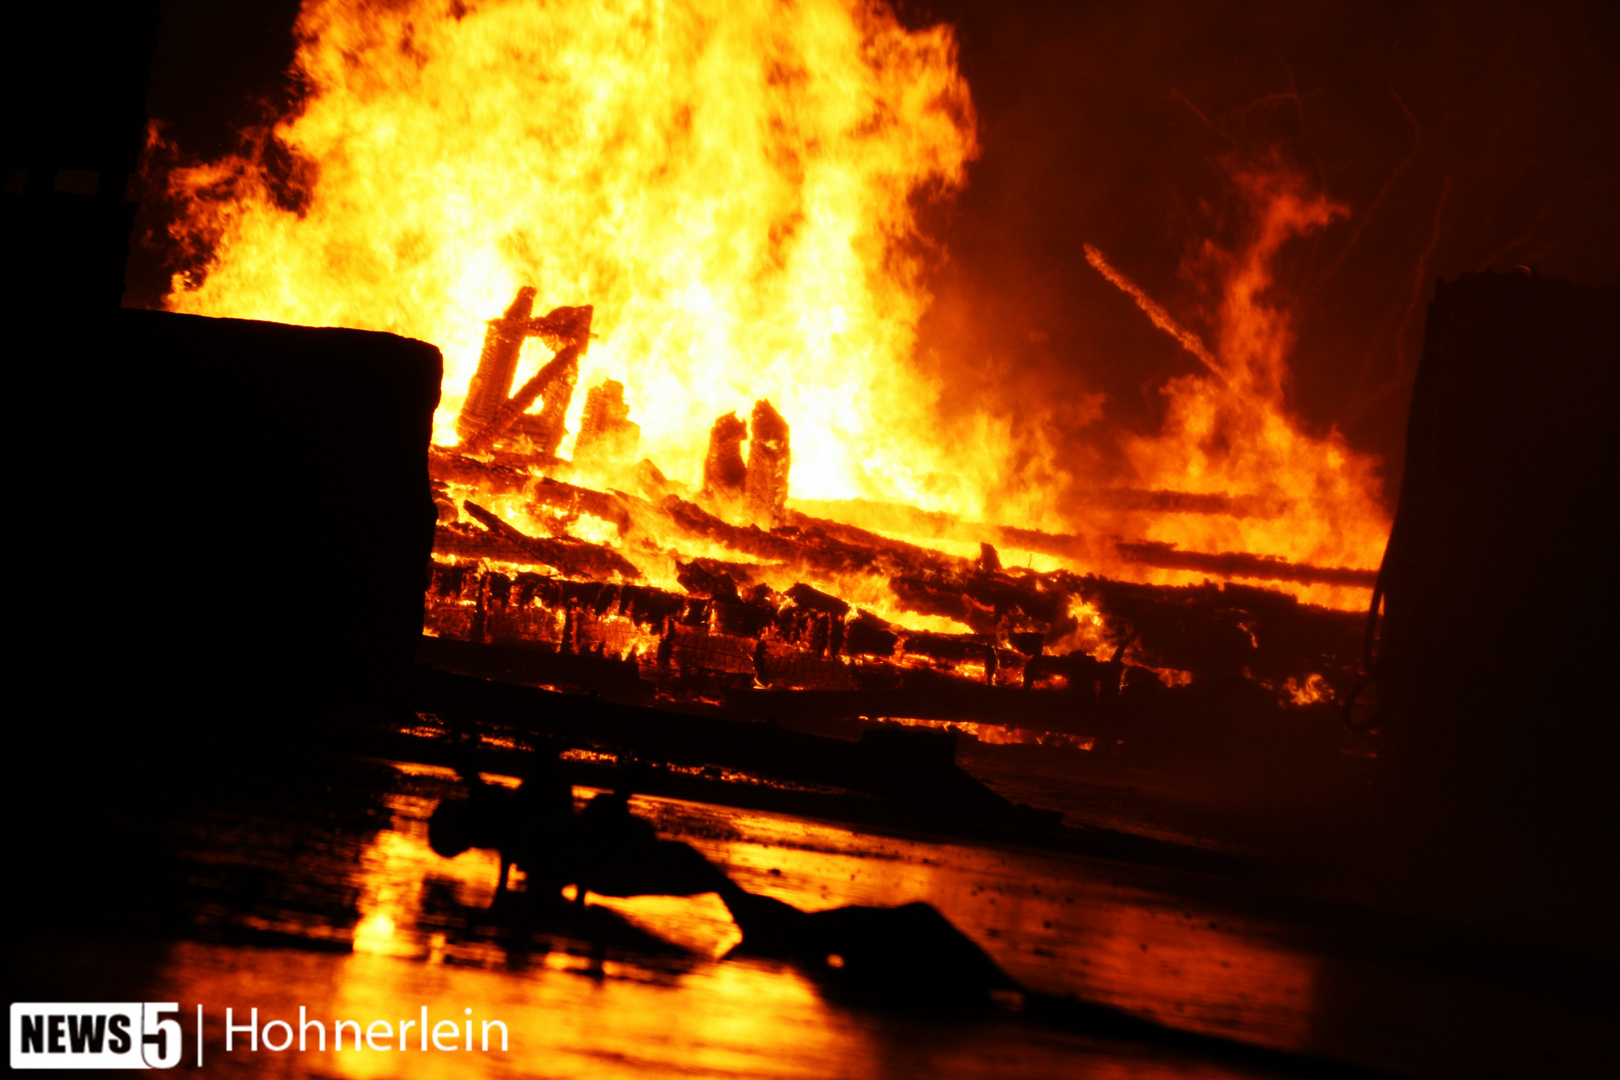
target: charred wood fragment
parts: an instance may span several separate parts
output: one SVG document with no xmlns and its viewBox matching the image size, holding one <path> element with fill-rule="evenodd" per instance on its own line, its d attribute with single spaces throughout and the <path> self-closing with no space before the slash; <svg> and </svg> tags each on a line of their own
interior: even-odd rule
<svg viewBox="0 0 1620 1080">
<path fill-rule="evenodd" d="M 1039 631 L 1028 631 L 1024 632 L 1015 632 L 1007 635 L 1009 644 L 1015 649 L 1029 657 L 1037 657 L 1042 656 L 1047 633 Z"/>
<path fill-rule="evenodd" d="M 585 513 L 614 524 L 622 537 L 628 532 L 632 524 L 630 512 L 624 501 L 616 495 L 570 484 L 547 477 L 540 477 L 533 482 L 532 501 L 537 509 L 555 512 L 570 520 L 577 518 L 579 514 Z"/>
<path fill-rule="evenodd" d="M 488 559 L 494 561 L 515 563 L 532 562 L 534 558 L 527 549 L 493 532 L 469 523 L 459 522 L 439 523 L 435 534 L 434 551 L 436 555 L 472 559 Z"/>
<path fill-rule="evenodd" d="M 537 415 L 529 415 L 524 411 L 515 418 L 509 430 L 528 437 L 540 454 L 553 457 L 566 432 L 565 421 L 578 376 L 578 361 L 584 347 L 570 346 L 558 357 L 566 362 L 546 380 L 541 391 L 542 407 Z"/>
<path fill-rule="evenodd" d="M 479 361 L 456 423 L 457 430 L 463 439 L 469 439 L 485 427 L 500 409 L 510 393 L 517 363 L 529 322 L 536 291 L 533 287 L 525 286 L 519 289 L 512 303 L 500 319 L 490 320 Z"/>
<path fill-rule="evenodd" d="M 500 443 L 494 448 L 484 451 L 482 456 L 487 458 L 490 462 L 530 473 L 535 469 L 552 470 L 568 466 L 570 463 L 554 455 L 544 454 L 532 449 L 530 442 L 531 449 L 524 451 L 507 450 Z"/>
<path fill-rule="evenodd" d="M 1053 585 L 1062 579 L 1045 579 L 1028 573 L 1018 578 L 1002 573 L 966 573 L 934 571 L 895 575 L 889 585 L 905 610 L 951 618 L 968 625 L 975 633 L 1001 633 L 1028 629 L 1054 630 L 1066 617 L 1066 591 Z"/>
<path fill-rule="evenodd" d="M 469 437 L 464 438 L 463 447 L 469 453 L 482 453 L 503 436 L 536 401 L 544 397 L 544 406 L 539 416 L 525 422 L 527 434 L 542 454 L 552 455 L 563 436 L 562 424 L 578 375 L 578 363 L 588 347 L 593 310 L 590 305 L 576 307 L 559 307 L 541 319 L 528 321 L 525 332 L 557 340 L 562 344 L 561 350 L 514 394 L 501 404 L 485 425 Z"/>
<path fill-rule="evenodd" d="M 475 567 L 465 564 L 454 564 L 442 563 L 435 560 L 430 563 L 428 592 L 429 596 L 452 602 L 462 600 L 470 577 L 476 581 L 477 576 Z"/>
<path fill-rule="evenodd" d="M 988 635 L 949 635 L 927 632 L 907 631 L 904 636 L 903 650 L 907 655 L 921 656 L 951 665 L 967 662 L 985 662 L 993 671 L 995 666 L 995 639 Z"/>
<path fill-rule="evenodd" d="M 459 510 L 454 499 L 449 492 L 447 483 L 437 479 L 430 479 L 430 487 L 435 508 L 435 515 L 437 523 L 448 523 L 456 521 L 459 516 Z"/>
<path fill-rule="evenodd" d="M 845 625 L 844 636 L 845 651 L 849 654 L 885 658 L 893 656 L 901 635 L 897 627 L 863 609 Z"/>
<path fill-rule="evenodd" d="M 528 470 L 508 465 L 482 461 L 450 449 L 438 446 L 429 446 L 429 474 L 437 481 L 475 485 L 493 494 L 510 494 L 520 492 L 533 480 Z"/>
<path fill-rule="evenodd" d="M 997 627 L 997 620 L 994 608 L 979 602 L 958 587 L 920 576 L 897 576 L 890 579 L 890 586 L 902 610 L 952 619 L 965 624 L 978 633 L 994 633 Z"/>
<path fill-rule="evenodd" d="M 882 553 L 889 573 L 925 568 L 944 571 L 964 570 L 973 565 L 967 560 L 904 541 L 893 539 L 858 527 L 789 510 L 786 514 L 787 524 L 804 534 L 827 537 L 845 544 Z"/>
<path fill-rule="evenodd" d="M 704 463 L 702 492 L 706 500 L 724 502 L 735 501 L 743 496 L 747 477 L 747 469 L 740 450 L 742 441 L 747 435 L 746 425 L 733 411 L 716 419 L 711 429 Z"/>
<path fill-rule="evenodd" d="M 465 501 L 462 506 L 468 514 L 487 528 L 492 536 L 519 551 L 529 559 L 553 567 L 566 573 L 601 578 L 614 574 L 630 580 L 641 578 L 640 571 L 612 549 L 571 538 L 542 538 L 530 537 L 476 503 Z"/>
<path fill-rule="evenodd" d="M 755 403 L 750 420 L 750 441 L 744 488 L 745 501 L 751 518 L 770 527 L 784 523 L 791 459 L 789 425 L 766 398 Z"/>
<path fill-rule="evenodd" d="M 712 626 L 716 632 L 739 637 L 758 638 L 776 621 L 778 614 L 775 608 L 767 603 L 734 599 L 717 599 L 710 603 Z"/>
<path fill-rule="evenodd" d="M 1117 694 L 1123 665 L 1101 662 L 1082 651 L 1065 656 L 1032 655 L 1024 664 L 1022 679 L 1024 689 L 1031 690 L 1038 688 L 1041 683 L 1055 676 L 1061 677 L 1070 692 L 1085 694 L 1094 698 L 1104 694 L 1110 695 Z"/>
<path fill-rule="evenodd" d="M 1278 557 L 1229 552 L 1217 554 L 1181 551 L 1171 544 L 1159 542 L 1122 542 L 1115 545 L 1119 555 L 1127 561 L 1158 568 L 1191 570 L 1231 577 L 1298 582 L 1302 584 L 1323 584 L 1372 588 L 1377 578 L 1377 570 L 1339 567 L 1322 567 L 1291 563 Z"/>
<path fill-rule="evenodd" d="M 639 448 L 641 426 L 628 420 L 629 408 L 624 399 L 624 385 L 616 380 L 606 380 L 588 390 L 579 433 L 576 439 L 574 457 L 581 460 L 590 459 L 623 460 L 633 458 Z"/>
<path fill-rule="evenodd" d="M 1314 672 L 1325 676 L 1338 693 L 1354 681 L 1353 669 L 1362 621 L 1359 615 L 1301 604 L 1295 597 L 1253 586 L 1233 585 L 1159 586 L 1125 583 L 1088 576 L 1074 581 L 1079 592 L 1103 612 L 1115 644 L 1133 643 L 1135 653 L 1154 665 L 1191 672 L 1195 678 L 1227 680 L 1244 676 L 1279 684 L 1290 678 L 1301 679 Z"/>
<path fill-rule="evenodd" d="M 705 565 L 711 561 L 698 559 L 691 562 L 677 562 L 677 581 L 689 594 L 695 597 L 736 601 L 739 597 L 736 580 L 728 574 Z"/>
<path fill-rule="evenodd" d="M 685 607 L 685 598 L 651 586 L 593 581 L 577 581 L 531 573 L 520 573 L 514 580 L 514 603 L 556 610 L 575 608 L 589 611 L 598 617 L 615 616 L 627 619 L 644 628 L 661 627 L 666 620 L 681 613 Z"/>
<path fill-rule="evenodd" d="M 691 503 L 671 494 L 658 504 L 672 525 L 684 533 L 719 543 L 741 553 L 769 561 L 792 563 L 831 573 L 844 573 L 870 570 L 874 564 L 877 553 L 819 535 L 805 535 L 800 530 L 785 528 L 766 532 L 753 525 L 739 526 L 733 525 Z"/>
<path fill-rule="evenodd" d="M 1174 513 L 1272 519 L 1287 513 L 1292 505 L 1291 501 L 1279 495 L 1232 495 L 1224 493 L 1196 493 L 1162 489 L 1110 488 L 1082 497 L 1083 501 L 1113 509 L 1156 514 Z"/>
<path fill-rule="evenodd" d="M 850 605 L 845 601 L 800 582 L 788 589 L 786 595 L 799 607 L 831 614 L 842 620 L 851 610 Z"/>
</svg>

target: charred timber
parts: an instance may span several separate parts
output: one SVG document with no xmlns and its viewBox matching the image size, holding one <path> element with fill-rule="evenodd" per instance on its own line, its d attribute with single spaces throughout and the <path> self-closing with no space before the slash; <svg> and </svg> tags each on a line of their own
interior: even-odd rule
<svg viewBox="0 0 1620 1080">
<path fill-rule="evenodd" d="M 503 316 L 489 322 L 480 358 L 457 422 L 457 430 L 463 439 L 471 438 L 489 423 L 509 396 L 519 356 L 529 323 L 536 289 L 525 285 L 519 290 Z"/>
<path fill-rule="evenodd" d="M 1323 674 L 1342 689 L 1351 683 L 1360 648 L 1361 615 L 1302 604 L 1295 597 L 1254 586 L 1206 583 L 1194 586 L 1141 585 L 1088 576 L 1074 580 L 1076 591 L 1106 615 L 1119 644 L 1132 643 L 1135 654 L 1151 657 L 1155 665 L 1190 672 L 1195 677 L 1230 679 L 1243 676 L 1280 683 L 1312 671 Z"/>
<path fill-rule="evenodd" d="M 1159 489 L 1113 488 L 1094 493 L 1089 499 L 1082 495 L 1081 501 L 1119 510 L 1157 514 L 1178 513 L 1245 518 L 1273 519 L 1285 515 L 1292 505 L 1289 500 L 1278 497 L 1254 495 L 1233 495 L 1222 493 L 1197 493 Z"/>
<path fill-rule="evenodd" d="M 632 524 L 631 513 L 626 501 L 620 496 L 574 485 L 543 476 L 534 480 L 531 495 L 532 502 L 537 509 L 555 512 L 571 520 L 584 513 L 614 524 L 622 537 L 630 530 Z"/>
<path fill-rule="evenodd" d="M 640 426 L 628 419 L 630 409 L 624 399 L 624 385 L 616 380 L 606 380 L 588 391 L 573 455 L 578 459 L 632 459 L 639 449 Z"/>
<path fill-rule="evenodd" d="M 489 535 L 527 558 L 520 558 L 512 561 L 536 561 L 565 572 L 602 579 L 615 574 L 627 580 L 639 579 L 642 575 L 639 570 L 611 548 L 571 538 L 535 538 L 527 535 L 476 503 L 465 501 L 462 506 L 468 514 L 488 529 Z"/>
<path fill-rule="evenodd" d="M 754 525 L 740 526 L 734 525 L 675 495 L 669 495 L 658 505 L 673 526 L 687 535 L 715 542 L 752 557 L 797 565 L 829 573 L 865 572 L 874 569 L 878 554 L 873 549 L 856 547 L 822 535 L 804 534 L 790 527 L 765 531 Z"/>
<path fill-rule="evenodd" d="M 789 426 L 769 401 L 763 399 L 755 403 L 750 420 L 750 444 L 744 484 L 744 498 L 750 516 L 757 522 L 773 527 L 784 522 L 791 461 Z"/>
<path fill-rule="evenodd" d="M 1123 542 L 1116 545 L 1117 552 L 1127 561 L 1160 568 L 1190 570 L 1232 577 L 1296 582 L 1302 584 L 1324 584 L 1372 588 L 1377 578 L 1377 570 L 1336 567 L 1322 567 L 1292 563 L 1275 557 L 1231 552 L 1217 554 L 1182 551 L 1165 542 Z"/>
<path fill-rule="evenodd" d="M 822 535 L 846 544 L 888 553 L 897 560 L 895 567 L 926 567 L 944 570 L 965 568 L 969 561 L 933 549 L 891 538 L 851 525 L 790 510 L 786 514 L 786 525 L 808 535 Z"/>
<path fill-rule="evenodd" d="M 685 598 L 651 586 L 613 582 L 575 581 L 532 572 L 478 575 L 476 565 L 433 562 L 431 569 L 430 595 L 447 601 L 480 600 L 487 606 L 522 607 L 533 604 L 550 611 L 571 608 L 590 611 L 599 616 L 619 616 L 646 628 L 662 628 L 669 620 L 681 614 L 687 603 Z"/>
<path fill-rule="evenodd" d="M 922 729 L 881 729 L 868 732 L 857 742 L 815 736 L 766 723 L 743 722 L 626 705 L 473 678 L 428 669 L 417 672 L 416 706 L 437 715 L 503 723 L 573 745 L 595 747 L 649 761 L 702 768 L 718 767 L 810 785 L 829 786 L 910 801 L 950 820 L 956 827 L 976 832 L 1037 820 L 1056 825 L 1056 818 L 1023 809 L 987 788 L 955 765 L 955 735 Z"/>
<path fill-rule="evenodd" d="M 716 419 L 711 428 L 704 464 L 702 493 L 705 499 L 711 501 L 734 501 L 742 497 L 747 478 L 747 468 L 741 453 L 741 444 L 747 433 L 747 426 L 733 411 Z"/>
<path fill-rule="evenodd" d="M 493 494 L 512 494 L 522 492 L 534 478 L 527 470 L 516 466 L 483 461 L 451 449 L 434 445 L 429 448 L 429 473 L 436 480 L 477 486 Z"/>
<path fill-rule="evenodd" d="M 593 310 L 589 304 L 581 307 L 559 307 L 540 319 L 528 320 L 522 332 L 562 344 L 561 350 L 514 394 L 502 403 L 484 426 L 462 443 L 468 453 L 484 452 L 504 435 L 527 410 L 544 395 L 545 405 L 538 420 L 540 452 L 551 455 L 562 438 L 561 424 L 578 375 L 578 364 L 588 347 Z"/>
<path fill-rule="evenodd" d="M 916 535 L 983 542 L 987 533 L 998 545 L 1092 563 L 1115 557 L 1131 563 L 1167 569 L 1182 569 L 1230 577 L 1371 588 L 1376 580 L 1376 570 L 1295 564 L 1279 558 L 1238 553 L 1205 553 L 1180 551 L 1167 544 L 1151 542 L 1125 542 L 1111 545 L 1111 551 L 1082 536 L 958 521 L 949 515 L 906 507 L 858 500 L 854 502 L 894 531 Z M 1130 488 L 1124 501 L 1129 507 L 1158 512 L 1192 512 L 1247 517 L 1277 517 L 1286 510 L 1286 504 L 1277 504 L 1255 497 L 1207 496 L 1176 492 L 1137 492 Z M 789 510 L 788 523 L 813 528 L 849 542 L 907 550 L 921 558 L 948 558 L 935 551 L 883 537 L 870 531 Z"/>
</svg>

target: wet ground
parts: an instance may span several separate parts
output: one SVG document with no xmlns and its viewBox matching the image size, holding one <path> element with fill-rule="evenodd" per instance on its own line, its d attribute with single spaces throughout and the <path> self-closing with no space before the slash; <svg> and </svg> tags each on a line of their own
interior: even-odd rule
<svg viewBox="0 0 1620 1080">
<path fill-rule="evenodd" d="M 216 775 L 169 811 L 178 828 L 120 822 L 164 864 L 148 881 L 126 873 L 98 893 L 94 868 L 70 877 L 72 893 L 35 916 L 11 948 L 30 999 L 177 1001 L 185 1019 L 186 1067 L 195 1056 L 196 1006 L 204 1006 L 202 1056 L 207 1074 L 267 1076 L 1161 1077 L 1335 1074 L 1339 1063 L 1377 1073 L 1428 1077 L 1599 1076 L 1613 1060 L 1614 992 L 1589 973 L 1506 961 L 1483 946 L 1436 945 L 1422 928 L 1280 897 L 1257 883 L 1064 855 L 879 833 L 780 815 L 638 796 L 632 804 L 665 838 L 688 841 L 745 888 L 810 910 L 927 901 L 980 946 L 1032 995 L 1003 995 L 986 1010 L 938 1014 L 897 1001 L 851 1000 L 816 970 L 727 954 L 741 937 L 718 897 L 603 899 L 523 927 L 496 910 L 497 857 L 478 849 L 444 860 L 426 845 L 426 818 L 457 782 L 448 770 L 397 762 L 347 761 L 275 777 Z M 486 1051 L 275 1050 L 225 1046 L 225 1008 L 238 1019 L 257 1007 L 259 1020 L 362 1020 L 500 1021 L 510 1040 Z M 1083 999 L 1186 1030 L 1298 1055 L 1268 1061 L 1075 1023 L 1029 1007 L 1034 1000 Z"/>
</svg>

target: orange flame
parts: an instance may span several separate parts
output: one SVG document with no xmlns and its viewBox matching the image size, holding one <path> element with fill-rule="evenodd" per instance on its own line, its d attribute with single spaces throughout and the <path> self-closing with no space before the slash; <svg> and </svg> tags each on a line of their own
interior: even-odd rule
<svg viewBox="0 0 1620 1080">
<path fill-rule="evenodd" d="M 444 442 L 478 357 L 485 321 L 505 308 L 519 284 L 538 286 L 537 308 L 594 303 L 599 334 L 579 375 L 582 388 L 612 377 L 623 383 L 647 453 L 672 477 L 696 480 L 712 419 L 768 396 L 793 423 L 795 493 L 834 498 L 879 494 L 927 500 L 923 472 L 942 466 L 927 417 L 936 391 L 907 366 L 916 323 L 926 306 L 912 200 L 957 189 L 976 150 L 974 114 L 949 27 L 906 31 L 885 5 L 854 0 L 565 3 L 307 0 L 298 24 L 297 66 L 312 90 L 301 115 L 276 124 L 272 137 L 290 151 L 306 189 L 288 199 L 249 157 L 173 172 L 170 192 L 188 201 L 184 238 L 206 238 L 214 254 L 203 281 L 176 279 L 169 306 L 188 312 L 395 331 L 440 344 L 448 366 L 437 437 Z M 568 427 L 579 430 L 580 394 Z"/>
<path fill-rule="evenodd" d="M 974 111 L 949 26 L 907 31 L 882 0 L 664 0 L 546 3 L 529 0 L 305 0 L 296 66 L 310 93 L 299 114 L 279 121 L 248 154 L 171 172 L 169 191 L 186 205 L 174 237 L 209 256 L 204 275 L 176 275 L 168 306 L 186 312 L 394 331 L 439 344 L 448 365 L 435 439 L 448 444 L 491 317 L 506 309 L 519 285 L 536 285 L 535 311 L 590 303 L 596 335 L 577 372 L 581 389 L 618 381 L 644 453 L 675 479 L 697 488 L 712 420 L 768 397 L 791 426 L 794 498 L 903 503 L 975 523 L 993 507 L 1003 524 L 1077 533 L 1088 563 L 1055 562 L 1137 580 L 1181 582 L 1204 576 L 1116 560 L 1113 539 L 1158 541 L 1201 552 L 1243 552 L 1330 567 L 1376 567 L 1387 530 L 1374 459 L 1353 452 L 1339 433 L 1310 434 L 1284 404 L 1293 323 L 1268 297 L 1278 249 L 1346 212 L 1280 166 L 1238 178 L 1257 212 L 1253 236 L 1236 252 L 1206 245 L 1201 263 L 1222 282 L 1213 335 L 1200 339 L 1088 246 L 1086 257 L 1211 370 L 1172 381 L 1165 430 L 1124 446 L 1139 486 L 1180 496 L 1223 496 L 1234 511 L 1095 514 L 1062 498 L 1076 486 L 1050 440 L 1019 443 L 1011 419 L 984 409 L 947 433 L 937 417 L 938 386 L 910 363 L 917 324 L 930 301 L 915 206 L 954 193 L 977 150 Z M 1282 585 L 1305 598 L 1351 607 L 1365 600 L 1365 588 Z M 548 358 L 538 340 L 526 344 L 520 382 Z M 578 433 L 587 395 L 575 394 L 566 426 Z M 882 528 L 846 502 L 840 518 Z M 485 499 L 508 518 L 527 511 Z"/>
<path fill-rule="evenodd" d="M 1275 164 L 1236 177 L 1257 216 L 1247 244 L 1233 253 L 1205 242 L 1201 260 L 1217 276 L 1221 299 L 1214 314 L 1216 348 L 1212 352 L 1116 271 L 1104 273 L 1139 301 L 1151 318 L 1207 364 L 1213 374 L 1180 376 L 1163 389 L 1170 405 L 1164 429 L 1155 436 L 1127 440 L 1126 453 L 1143 487 L 1229 497 L 1235 512 L 1224 514 L 1163 512 L 1142 521 L 1142 537 L 1196 551 L 1234 551 L 1273 556 L 1317 566 L 1377 567 L 1390 523 L 1382 502 L 1377 458 L 1354 451 L 1336 429 L 1318 436 L 1307 431 L 1285 402 L 1290 355 L 1296 341 L 1291 314 L 1266 299 L 1274 283 L 1272 263 L 1282 245 L 1348 214 L 1348 208 L 1308 189 L 1301 176 Z M 1289 589 L 1315 602 L 1359 607 L 1366 589 L 1316 585 Z M 1092 264 L 1107 266 L 1098 252 Z"/>
</svg>

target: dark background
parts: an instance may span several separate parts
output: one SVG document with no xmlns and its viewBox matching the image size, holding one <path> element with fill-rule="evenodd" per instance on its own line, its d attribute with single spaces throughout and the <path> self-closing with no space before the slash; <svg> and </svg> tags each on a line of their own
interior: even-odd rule
<svg viewBox="0 0 1620 1080">
<path fill-rule="evenodd" d="M 1214 3 L 1150 0 L 1127 3 L 1041 3 L 1030 0 L 903 2 L 898 11 L 909 26 L 944 20 L 957 26 L 961 66 L 978 109 L 982 154 L 954 202 L 922 208 L 945 253 L 933 279 L 937 305 L 923 325 L 921 359 L 944 376 L 947 408 L 965 410 L 994 401 L 1013 414 L 1037 400 L 1072 418 L 1064 438 L 1073 468 L 1109 468 L 1118 431 L 1153 431 L 1161 415 L 1163 380 L 1199 368 L 1086 263 L 1080 245 L 1091 242 L 1185 323 L 1206 334 L 1213 296 L 1187 268 L 1204 239 L 1235 249 L 1253 221 L 1231 175 L 1273 155 L 1350 209 L 1349 217 L 1283 248 L 1273 300 L 1298 316 L 1290 402 L 1313 431 L 1337 427 L 1398 477 L 1406 409 L 1434 279 L 1520 264 L 1589 284 L 1620 285 L 1620 16 L 1603 3 Z M 238 146 L 237 132 L 295 105 L 300 89 L 288 75 L 296 2 L 163 0 L 148 107 L 182 160 L 211 159 Z M 165 206 L 151 199 L 139 217 L 124 303 L 156 307 L 166 289 Z M 1104 394 L 1103 422 L 1083 424 L 1085 395 Z"/>
</svg>

